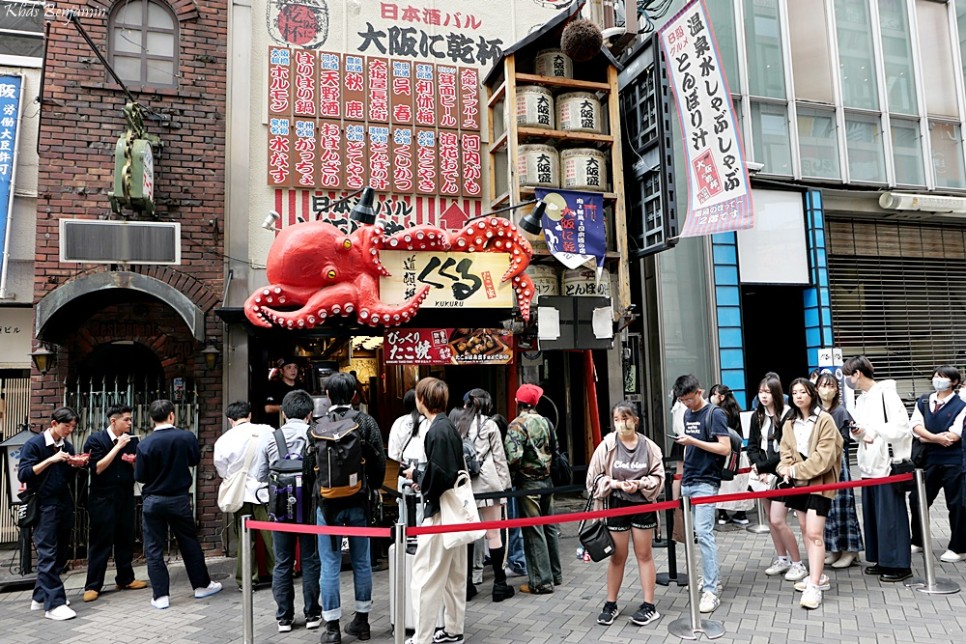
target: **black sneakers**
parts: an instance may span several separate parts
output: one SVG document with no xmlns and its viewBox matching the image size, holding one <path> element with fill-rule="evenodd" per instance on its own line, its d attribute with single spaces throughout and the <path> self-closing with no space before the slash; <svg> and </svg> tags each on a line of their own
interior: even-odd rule
<svg viewBox="0 0 966 644">
<path fill-rule="evenodd" d="M 448 634 L 444 629 L 440 629 L 435 632 L 433 640 L 434 643 L 447 643 L 454 642 L 456 643 L 465 641 L 462 634 Z"/>
<path fill-rule="evenodd" d="M 640 608 L 631 616 L 630 621 L 639 626 L 644 626 L 659 619 L 660 615 L 653 604 L 647 603 L 646 602 L 641 604 Z"/>
<path fill-rule="evenodd" d="M 341 634 L 339 620 L 326 621 L 325 629 L 321 636 L 320 640 L 321 644 L 341 644 Z"/>
<path fill-rule="evenodd" d="M 346 626 L 344 630 L 346 634 L 352 635 L 363 641 L 369 640 L 371 636 L 370 626 L 368 622 L 368 613 L 362 613 L 356 612 L 352 621 Z"/>
<path fill-rule="evenodd" d="M 601 612 L 597 619 L 597 623 L 601 625 L 611 625 L 615 620 L 619 612 L 616 602 L 606 601 Z"/>
</svg>

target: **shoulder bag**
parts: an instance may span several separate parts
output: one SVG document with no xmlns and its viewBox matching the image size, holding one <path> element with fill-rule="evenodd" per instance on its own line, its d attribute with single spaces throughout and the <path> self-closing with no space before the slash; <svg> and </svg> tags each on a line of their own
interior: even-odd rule
<svg viewBox="0 0 966 644">
<path fill-rule="evenodd" d="M 220 511 L 227 513 L 233 513 L 239 510 L 243 505 L 246 488 L 247 477 L 251 467 L 258 443 L 257 434 L 252 434 L 247 450 L 243 467 L 225 478 L 219 486 L 217 502 Z"/>
<path fill-rule="evenodd" d="M 911 459 L 907 458 L 897 461 L 892 461 L 889 474 L 891 476 L 913 473 L 917 467 Z M 915 485 L 914 479 L 904 482 L 898 483 L 897 486 L 904 492 L 913 490 Z M 884 394 L 881 398 L 883 411 L 883 417 L 884 423 L 888 424 L 888 416 Z M 888 451 L 890 458 L 894 455 L 892 443 L 888 443 Z"/>
<path fill-rule="evenodd" d="M 578 528 L 578 538 L 593 562 L 598 562 L 612 555 L 614 551 L 614 546 L 612 538 L 606 524 L 606 520 L 600 519 L 595 519 L 588 523 L 582 520 Z M 594 480 L 583 512 L 590 512 L 594 499 L 594 492 L 604 474 L 600 474 Z M 606 498 L 603 502 L 606 510 L 607 504 Z"/>
<path fill-rule="evenodd" d="M 453 487 L 443 492 L 439 500 L 441 524 L 446 525 L 451 525 L 473 523 L 480 523 L 480 517 L 473 494 L 468 473 L 464 470 L 459 472 Z M 449 550 L 468 545 L 477 541 L 485 536 L 486 531 L 481 529 L 446 533 L 442 534 L 444 547 Z"/>
</svg>

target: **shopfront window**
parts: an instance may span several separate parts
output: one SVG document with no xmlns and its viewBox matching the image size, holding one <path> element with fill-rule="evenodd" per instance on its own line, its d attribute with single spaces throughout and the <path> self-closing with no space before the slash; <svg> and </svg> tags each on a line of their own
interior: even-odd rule
<svg viewBox="0 0 966 644">
<path fill-rule="evenodd" d="M 884 151 L 881 124 L 881 118 L 877 115 L 855 114 L 847 113 L 845 122 L 846 140 L 850 181 L 885 183 Z"/>
<path fill-rule="evenodd" d="M 748 49 L 749 87 L 751 95 L 782 99 L 786 97 L 786 92 L 784 80 L 782 42 L 777 0 L 756 0 L 744 3 L 746 41 Z"/>
<path fill-rule="evenodd" d="M 888 110 L 893 113 L 918 114 L 917 98 L 912 53 L 912 41 L 906 0 L 879 0 L 880 31 L 884 61 Z"/>
<path fill-rule="evenodd" d="M 957 123 L 934 120 L 930 120 L 929 124 L 933 166 L 935 182 L 938 187 L 957 188 L 966 188 L 966 174 L 964 176 L 961 126 Z"/>
<path fill-rule="evenodd" d="M 723 65 L 727 81 L 732 92 L 739 92 L 739 85 L 738 58 L 734 10 L 732 2 L 710 2 L 706 4 L 710 20 L 713 28 L 719 54 L 719 58 Z"/>
<path fill-rule="evenodd" d="M 923 170 L 922 141 L 919 121 L 892 117 L 891 126 L 896 183 L 901 184 L 921 185 L 925 184 Z"/>
<path fill-rule="evenodd" d="M 833 111 L 799 107 L 797 120 L 799 132 L 800 152 L 803 176 L 820 178 L 837 179 L 841 177 L 834 115 Z"/>
<path fill-rule="evenodd" d="M 943 116 L 958 119 L 957 93 L 954 75 L 957 71 L 951 41 L 946 3 L 940 3 L 929 0 L 917 0 L 916 6 L 921 64 L 927 111 L 930 116 Z"/>
<path fill-rule="evenodd" d="M 782 104 L 764 103 L 753 101 L 751 105 L 751 112 L 754 146 L 754 160 L 763 164 L 765 173 L 791 175 L 791 147 L 789 138 L 787 108 Z"/>
<path fill-rule="evenodd" d="M 875 64 L 873 55 L 872 30 L 867 0 L 835 0 L 836 27 L 839 55 L 839 67 L 843 104 L 848 107 L 878 110 L 878 103 Z"/>
<path fill-rule="evenodd" d="M 798 100 L 808 100 L 830 104 L 834 103 L 832 68 L 825 8 L 825 0 L 797 1 L 787 2 L 789 27 L 791 38 L 791 47 L 795 95 Z"/>
</svg>

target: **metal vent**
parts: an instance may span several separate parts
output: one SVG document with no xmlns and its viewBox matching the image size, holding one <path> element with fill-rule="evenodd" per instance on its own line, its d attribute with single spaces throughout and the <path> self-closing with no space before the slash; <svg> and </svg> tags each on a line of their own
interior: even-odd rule
<svg viewBox="0 0 966 644">
<path fill-rule="evenodd" d="M 112 221 L 61 219 L 60 224 L 60 261 L 67 263 L 173 264 L 181 264 L 180 223 Z"/>
</svg>

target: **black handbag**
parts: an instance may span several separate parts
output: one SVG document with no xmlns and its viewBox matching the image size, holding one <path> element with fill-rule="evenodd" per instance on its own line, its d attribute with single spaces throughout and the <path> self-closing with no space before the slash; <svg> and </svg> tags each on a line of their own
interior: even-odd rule
<svg viewBox="0 0 966 644">
<path fill-rule="evenodd" d="M 578 529 L 578 539 L 593 562 L 601 561 L 614 554 L 614 543 L 606 525 L 606 521 L 602 519 L 596 519 L 588 523 L 582 520 Z M 593 502 L 593 494 L 602 475 L 598 475 L 591 487 L 590 494 L 584 509 L 585 513 L 591 510 Z"/>
<path fill-rule="evenodd" d="M 890 469 L 890 476 L 893 476 L 912 473 L 917 469 L 915 463 L 910 459 L 902 459 L 902 460 L 892 462 Z M 902 482 L 896 484 L 904 491 L 910 491 L 914 489 L 914 478 L 908 481 Z"/>
<path fill-rule="evenodd" d="M 40 512 L 39 495 L 34 491 L 25 491 L 18 494 L 21 502 L 17 508 L 17 526 L 22 529 L 31 528 L 39 522 Z"/>
<path fill-rule="evenodd" d="M 556 430 L 553 424 L 548 421 L 547 421 L 550 426 L 551 446 L 552 456 L 550 468 L 550 475 L 553 486 L 560 487 L 573 484 L 573 469 L 566 451 L 559 451 L 556 434 Z"/>
</svg>

